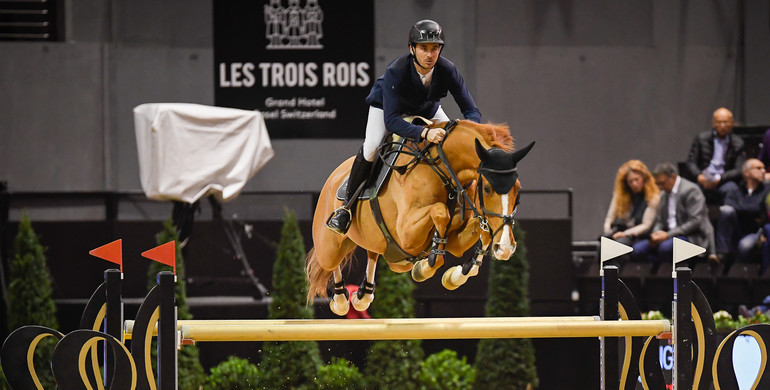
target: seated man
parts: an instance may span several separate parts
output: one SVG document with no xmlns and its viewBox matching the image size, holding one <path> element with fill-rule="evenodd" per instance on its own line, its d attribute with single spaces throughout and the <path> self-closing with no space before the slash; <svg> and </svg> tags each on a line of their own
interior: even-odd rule
<svg viewBox="0 0 770 390">
<path fill-rule="evenodd" d="M 718 109 L 713 113 L 712 124 L 713 130 L 702 132 L 696 136 L 692 144 L 687 161 L 686 168 L 687 172 L 683 172 L 683 176 L 697 181 L 704 193 L 709 204 L 722 204 L 724 199 L 724 184 L 730 182 L 738 182 L 741 178 L 741 168 L 746 159 L 743 139 L 731 132 L 734 124 L 732 112 L 723 107 Z"/>
<path fill-rule="evenodd" d="M 762 217 L 763 202 L 770 190 L 770 186 L 765 186 L 763 182 L 765 171 L 765 165 L 758 159 L 751 158 L 743 164 L 742 172 L 744 180 L 740 185 L 730 182 L 724 185 L 725 199 L 724 204 L 720 208 L 720 215 L 716 231 L 716 254 L 710 255 L 709 260 L 722 263 L 725 259 L 734 257 L 737 262 L 748 262 L 752 251 L 757 245 L 762 235 L 760 228 L 760 221 Z"/>
<path fill-rule="evenodd" d="M 656 184 L 662 192 L 660 202 L 650 238 L 640 241 L 633 245 L 632 261 L 647 261 L 658 263 L 665 261 L 672 261 L 673 249 L 673 238 L 676 237 L 707 249 L 707 253 L 714 253 L 713 228 L 708 219 L 705 198 L 703 194 L 696 184 L 679 176 L 676 168 L 673 164 L 666 162 L 657 165 L 652 173 Z"/>
<path fill-rule="evenodd" d="M 765 131 L 763 140 L 761 144 L 761 147 L 757 157 L 767 168 L 770 164 L 770 127 Z M 766 181 L 770 180 L 770 173 L 766 169 L 764 180 Z"/>
</svg>

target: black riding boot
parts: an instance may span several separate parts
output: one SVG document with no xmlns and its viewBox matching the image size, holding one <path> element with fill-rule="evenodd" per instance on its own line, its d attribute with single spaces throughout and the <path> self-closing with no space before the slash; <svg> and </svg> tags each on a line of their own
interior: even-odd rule
<svg viewBox="0 0 770 390">
<path fill-rule="evenodd" d="M 363 151 L 360 149 L 352 165 L 346 190 L 346 198 L 342 206 L 335 210 L 326 223 L 326 227 L 339 234 L 343 235 L 347 233 L 357 201 L 354 196 L 357 198 L 356 191 L 360 185 L 368 179 L 370 175 L 373 163 L 366 160 L 363 155 Z"/>
</svg>

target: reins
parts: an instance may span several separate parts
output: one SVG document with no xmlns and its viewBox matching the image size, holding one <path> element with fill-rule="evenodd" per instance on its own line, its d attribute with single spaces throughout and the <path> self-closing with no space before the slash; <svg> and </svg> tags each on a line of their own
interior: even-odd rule
<svg viewBox="0 0 770 390">
<path fill-rule="evenodd" d="M 380 150 L 380 157 L 384 163 L 400 174 L 405 173 L 421 162 L 425 162 L 438 176 L 447 190 L 448 194 L 447 206 L 451 217 L 458 202 L 461 209 L 460 214 L 464 220 L 466 204 L 473 214 L 473 218 L 478 219 L 481 229 L 490 234 L 492 238 L 507 225 L 513 229 L 515 222 L 514 217 L 518 208 L 519 199 L 517 195 L 515 201 L 514 210 L 508 215 L 493 212 L 485 208 L 482 183 L 483 179 L 482 172 L 501 174 L 512 174 L 517 172 L 517 167 L 505 170 L 497 170 L 480 166 L 477 170 L 478 174 L 476 189 L 476 195 L 479 199 L 481 211 L 475 206 L 475 202 L 468 195 L 466 189 L 459 180 L 443 150 L 443 144 L 458 124 L 457 120 L 452 120 L 446 124 L 444 128 L 447 133 L 441 143 L 437 144 L 430 143 L 422 148 L 418 148 L 410 144 L 402 144 L 401 150 L 393 150 L 389 147 L 399 142 L 384 142 Z M 402 153 L 413 157 L 410 161 L 402 165 L 388 164 L 385 158 L 394 153 Z M 488 216 L 501 218 L 503 222 L 500 227 L 493 232 L 490 231 Z M 430 154 L 432 148 L 436 149 L 437 157 L 431 159 Z M 445 166 L 446 172 L 439 168 L 439 161 Z"/>
</svg>

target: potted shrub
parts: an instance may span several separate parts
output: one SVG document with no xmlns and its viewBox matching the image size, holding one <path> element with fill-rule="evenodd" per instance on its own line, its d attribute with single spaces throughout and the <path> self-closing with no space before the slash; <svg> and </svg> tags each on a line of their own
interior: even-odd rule
<svg viewBox="0 0 770 390">
<path fill-rule="evenodd" d="M 259 372 L 258 368 L 247 360 L 233 356 L 230 356 L 227 360 L 212 368 L 211 373 L 207 379 L 203 387 L 204 390 L 224 390 L 247 389 L 261 389 Z"/>
<path fill-rule="evenodd" d="M 365 378 L 359 371 L 357 367 L 347 360 L 343 358 L 333 358 L 330 364 L 321 367 L 318 372 L 315 383 L 318 390 L 336 390 L 340 389 L 353 390 L 363 390 L 367 388 Z"/>
<path fill-rule="evenodd" d="M 471 390 L 476 377 L 476 369 L 466 362 L 466 357 L 458 358 L 457 353 L 452 350 L 445 349 L 443 351 L 430 355 L 423 363 L 418 377 L 421 385 L 421 390 L 441 390 L 445 389 L 464 390 Z"/>
<path fill-rule="evenodd" d="M 26 325 L 39 325 L 58 330 L 58 322 L 56 316 L 56 307 L 53 300 L 52 278 L 47 263 L 45 253 L 47 249 L 40 242 L 40 237 L 36 234 L 28 217 L 25 213 L 19 222 L 18 231 L 14 241 L 14 255 L 11 261 L 7 301 L 7 323 L 9 332 Z M 56 386 L 50 366 L 51 357 L 57 340 L 51 337 L 45 337 L 36 348 L 34 356 L 34 366 L 39 379 L 44 388 L 52 389 Z"/>
</svg>

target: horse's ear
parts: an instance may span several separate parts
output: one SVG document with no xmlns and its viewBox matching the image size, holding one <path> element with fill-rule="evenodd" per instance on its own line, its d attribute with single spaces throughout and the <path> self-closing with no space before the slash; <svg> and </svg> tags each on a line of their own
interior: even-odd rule
<svg viewBox="0 0 770 390">
<path fill-rule="evenodd" d="M 526 156 L 533 146 L 534 146 L 535 142 L 534 141 L 522 149 L 516 151 L 512 153 L 512 158 L 514 165 L 515 165 Z"/>
<path fill-rule="evenodd" d="M 480 159 L 483 162 L 489 159 L 489 152 L 482 146 L 478 138 L 476 138 L 475 141 L 475 146 L 477 155 Z"/>
</svg>

